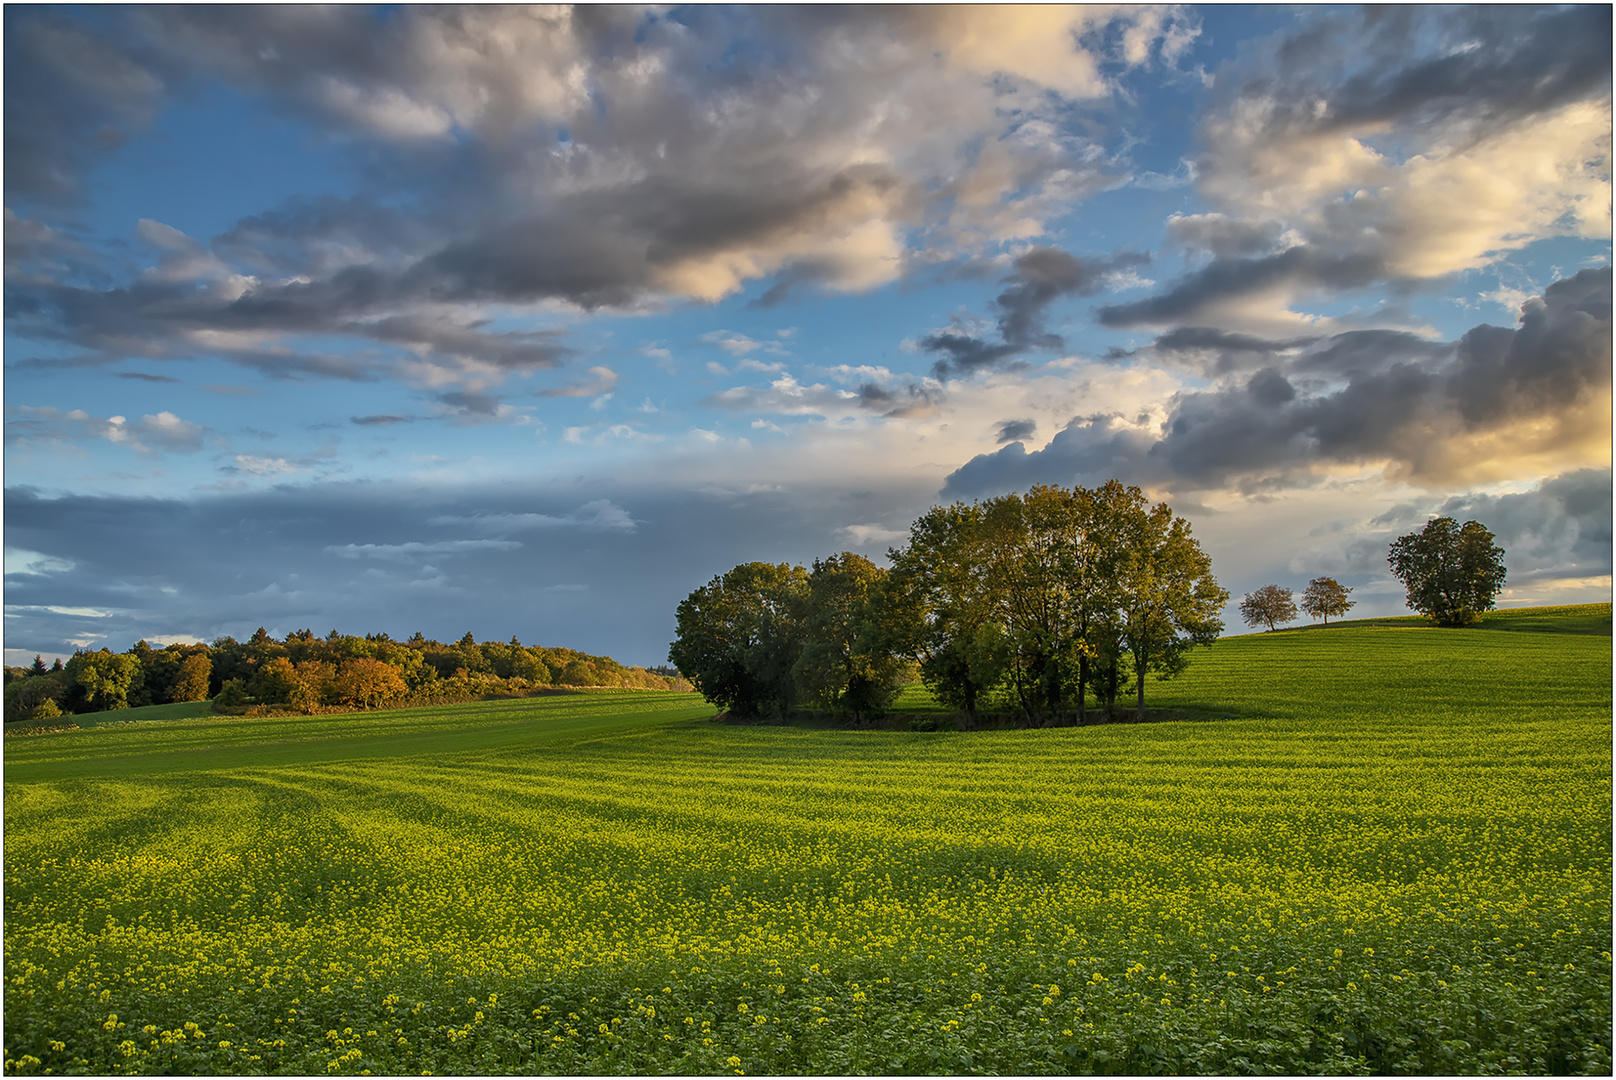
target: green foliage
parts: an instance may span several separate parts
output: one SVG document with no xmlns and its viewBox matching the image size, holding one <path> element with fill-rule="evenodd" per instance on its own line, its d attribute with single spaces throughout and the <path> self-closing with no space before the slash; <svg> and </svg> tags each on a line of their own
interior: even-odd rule
<svg viewBox="0 0 1616 1080">
<path fill-rule="evenodd" d="M 1481 631 L 1461 636 L 1408 625 L 1227 638 L 1159 692 L 1162 704 L 1233 714 L 1228 720 L 1005 732 L 851 732 L 705 724 L 695 695 L 602 693 L 335 717 L 157 722 L 18 740 L 6 746 L 6 1072 L 389 1074 L 1078 1074 L 1089 1072 L 1341 1074 L 1609 1074 L 1611 1046 L 1610 648 L 1606 637 Z"/>
<path fill-rule="evenodd" d="M 792 671 L 793 682 L 801 696 L 831 711 L 862 717 L 886 707 L 900 688 L 902 664 L 883 644 L 880 627 L 872 625 L 871 602 L 887 573 L 860 555 L 846 552 L 814 562 L 809 578 L 803 630 L 804 644 Z"/>
<path fill-rule="evenodd" d="M 1481 613 L 1493 609 L 1497 595 L 1502 589 L 1507 573 L 1503 563 L 1504 551 L 1493 543 L 1493 534 L 1478 522 L 1468 521 L 1461 528 L 1453 518 L 1441 517 L 1430 520 L 1420 532 L 1408 534 L 1393 541 L 1388 558 L 1393 573 L 1406 587 L 1407 605 L 1444 627 L 1464 627 L 1480 622 Z"/>
<path fill-rule="evenodd" d="M 18 677 L 7 681 L 4 690 L 4 718 L 7 723 L 26 721 L 62 715 L 64 704 L 69 695 L 71 685 L 65 672 L 34 672 L 24 668 Z"/>
<path fill-rule="evenodd" d="M 676 613 L 676 640 L 670 645 L 669 659 L 709 701 L 742 716 L 756 716 L 768 712 L 783 714 L 792 707 L 796 694 L 791 673 L 800 656 L 809 589 L 807 573 L 799 566 L 755 562 L 740 565 L 717 577 L 681 602 Z"/>
<path fill-rule="evenodd" d="M 104 648 L 95 652 L 78 652 L 68 662 L 65 669 L 69 680 L 78 687 L 91 710 L 103 710 L 128 707 L 128 692 L 141 671 L 138 657 L 128 654 L 115 654 Z"/>
</svg>

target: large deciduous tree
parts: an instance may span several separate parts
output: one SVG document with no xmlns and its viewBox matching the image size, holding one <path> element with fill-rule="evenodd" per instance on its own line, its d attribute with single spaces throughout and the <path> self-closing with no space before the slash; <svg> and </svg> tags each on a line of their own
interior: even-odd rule
<svg viewBox="0 0 1616 1080">
<path fill-rule="evenodd" d="M 1239 605 L 1242 618 L 1248 625 L 1254 627 L 1266 625 L 1271 632 L 1277 624 L 1293 621 L 1297 618 L 1298 610 L 1291 590 L 1275 584 L 1268 584 L 1245 595 Z"/>
<path fill-rule="evenodd" d="M 1149 507 L 1142 490 L 1111 481 L 1102 490 L 1107 499 L 1106 521 L 1115 529 L 1121 544 L 1119 587 L 1121 637 L 1132 657 L 1136 684 L 1136 716 L 1143 720 L 1145 708 L 1145 675 L 1150 671 L 1167 678 L 1185 668 L 1191 646 L 1213 642 L 1224 627 L 1218 616 L 1230 596 L 1212 577 L 1210 559 L 1193 538 L 1188 523 L 1163 502 Z"/>
<path fill-rule="evenodd" d="M 1504 550 L 1493 543 L 1493 534 L 1477 521 L 1468 521 L 1461 526 L 1451 517 L 1440 517 L 1430 520 L 1420 532 L 1407 534 L 1392 543 L 1388 558 L 1393 573 L 1405 586 L 1408 606 L 1445 627 L 1463 627 L 1480 621 L 1481 613 L 1492 609 L 1505 581 Z"/>
<path fill-rule="evenodd" d="M 888 552 L 894 566 L 882 592 L 883 615 L 895 650 L 919 661 L 923 681 L 939 700 L 963 711 L 973 720 L 985 694 L 1001 680 L 1008 665 L 1003 626 L 998 620 L 987 572 L 986 542 L 982 507 L 959 503 L 933 508 L 911 525 L 908 546 Z"/>
<path fill-rule="evenodd" d="M 105 648 L 94 652 L 79 652 L 69 660 L 66 669 L 69 679 L 80 687 L 86 702 L 93 712 L 124 708 L 128 706 L 127 696 L 133 684 L 140 674 L 140 663 L 137 656 L 129 653 L 116 654 Z"/>
<path fill-rule="evenodd" d="M 845 552 L 824 560 L 815 560 L 809 575 L 803 630 L 803 648 L 793 667 L 793 678 L 799 694 L 837 712 L 849 712 L 859 719 L 889 703 L 898 690 L 896 658 L 881 643 L 879 632 L 870 623 L 871 598 L 877 591 L 887 572 L 856 553 Z"/>
<path fill-rule="evenodd" d="M 1325 576 L 1312 579 L 1304 592 L 1301 604 L 1302 610 L 1312 617 L 1321 619 L 1327 626 L 1329 617 L 1345 615 L 1356 603 L 1348 598 L 1353 589 L 1342 585 L 1333 578 Z"/>
<path fill-rule="evenodd" d="M 742 716 L 756 716 L 767 710 L 782 716 L 791 708 L 795 695 L 791 672 L 799 655 L 804 611 L 808 593 L 808 575 L 801 566 L 753 562 L 738 566 L 690 594 L 677 608 L 675 641 L 670 644 L 669 660 L 711 702 Z"/>
</svg>

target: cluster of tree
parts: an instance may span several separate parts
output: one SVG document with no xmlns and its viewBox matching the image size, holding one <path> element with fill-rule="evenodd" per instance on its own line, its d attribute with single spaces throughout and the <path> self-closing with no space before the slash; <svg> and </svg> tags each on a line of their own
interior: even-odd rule
<svg viewBox="0 0 1616 1080">
<path fill-rule="evenodd" d="M 477 643 L 470 633 L 451 645 L 427 639 L 418 633 L 402 643 L 383 633 L 357 637 L 333 631 L 322 639 L 306 628 L 277 641 L 261 627 L 246 643 L 224 636 L 209 644 L 176 644 L 158 649 L 143 640 L 124 653 L 82 651 L 48 669 L 38 657 L 31 668 L 5 668 L 5 720 L 45 720 L 65 714 L 211 699 L 221 712 L 308 713 L 462 701 L 495 696 L 518 696 L 548 687 L 612 687 L 687 691 L 691 685 L 670 669 L 652 671 L 569 649 L 524 646 L 518 641 Z"/>
<path fill-rule="evenodd" d="M 1463 627 L 1479 622 L 1482 612 L 1492 609 L 1508 573 L 1503 565 L 1504 549 L 1495 545 L 1493 534 L 1476 520 L 1460 525 L 1452 518 L 1440 517 L 1430 520 L 1421 531 L 1405 535 L 1392 542 L 1388 558 L 1393 574 L 1405 585 L 1407 606 L 1444 627 Z M 1252 627 L 1265 626 L 1270 630 L 1298 618 L 1298 608 L 1290 589 L 1271 583 L 1246 594 L 1239 603 L 1243 620 Z M 1330 616 L 1342 616 L 1355 605 L 1349 598 L 1351 590 L 1328 576 L 1312 579 L 1302 597 L 1301 610 L 1327 624 Z"/>
<path fill-rule="evenodd" d="M 719 576 L 681 602 L 669 658 L 711 702 L 740 715 L 786 714 L 801 703 L 860 718 L 886 707 L 913 670 L 939 699 L 974 719 L 980 710 L 1009 708 L 1033 724 L 1086 719 L 1089 695 L 1110 715 L 1120 696 L 1131 696 L 1142 715 L 1146 673 L 1169 676 L 1185 667 L 1191 646 L 1212 642 L 1223 627 L 1218 615 L 1228 599 L 1186 522 L 1164 504 L 1151 505 L 1141 490 L 1112 480 L 1096 490 L 1044 486 L 975 503 L 935 507 L 911 525 L 908 545 L 889 551 L 890 571 L 849 552 L 803 567 L 749 562 Z"/>
<path fill-rule="evenodd" d="M 1244 595 L 1239 605 L 1242 618 L 1248 625 L 1254 627 L 1265 625 L 1273 631 L 1277 625 L 1294 621 L 1298 616 L 1298 607 L 1291 589 L 1270 583 Z M 1329 617 L 1345 615 L 1356 603 L 1348 598 L 1353 590 L 1326 576 L 1312 579 L 1302 597 L 1301 610 L 1328 625 Z"/>
</svg>

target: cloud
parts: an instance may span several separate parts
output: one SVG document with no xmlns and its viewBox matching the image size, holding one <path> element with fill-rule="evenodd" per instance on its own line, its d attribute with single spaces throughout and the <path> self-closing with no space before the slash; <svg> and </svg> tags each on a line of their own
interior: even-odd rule
<svg viewBox="0 0 1616 1080">
<path fill-rule="evenodd" d="M 909 535 L 908 529 L 892 529 L 877 524 L 866 523 L 846 526 L 837 531 L 847 544 L 861 548 L 882 547 L 898 543 L 907 539 Z"/>
<path fill-rule="evenodd" d="M 72 561 L 37 552 L 8 547 L 4 548 L 4 574 L 38 575 L 64 573 L 72 570 L 74 566 Z"/>
<path fill-rule="evenodd" d="M 508 638 L 610 654 L 627 663 L 660 664 L 672 639 L 675 607 L 691 590 L 737 563 L 758 559 L 803 562 L 846 547 L 837 522 L 901 520 L 925 507 L 922 486 L 877 486 L 852 494 L 842 485 L 783 484 L 706 494 L 689 485 L 612 483 L 591 497 L 572 485 L 478 485 L 461 478 L 422 490 L 421 484 L 340 483 L 206 494 L 184 499 L 74 496 L 51 498 L 13 487 L 5 492 L 7 543 L 74 563 L 73 573 L 8 577 L 6 601 L 27 608 L 7 618 L 7 646 L 71 654 L 70 638 L 82 637 L 85 619 L 54 614 L 47 608 L 89 608 L 117 612 L 92 624 L 116 648 L 168 634 L 247 637 L 261 624 L 278 636 L 304 626 L 407 636 L 416 629 L 440 640 L 454 640 L 471 627 L 480 640 Z M 456 532 L 440 539 L 420 533 L 427 526 Z M 571 506 L 571 511 L 534 514 L 534 507 Z M 623 525 L 626 505 L 634 507 L 635 528 Z M 510 536 L 476 536 L 512 526 Z M 568 527 L 539 519 L 573 519 Z M 586 587 L 543 592 L 558 584 Z"/>
<path fill-rule="evenodd" d="M 1039 246 L 1015 258 L 1013 272 L 1006 280 L 1007 286 L 992 303 L 999 314 L 997 325 L 999 339 L 996 343 L 957 329 L 933 333 L 921 339 L 918 347 L 939 357 L 932 368 L 935 378 L 942 380 L 992 368 L 1034 350 L 1059 350 L 1066 346 L 1063 338 L 1044 329 L 1048 307 L 1059 297 L 1091 295 L 1101 290 L 1116 271 L 1148 262 L 1147 256 L 1127 252 L 1101 259 L 1079 259 L 1058 248 Z"/>
<path fill-rule="evenodd" d="M 1032 438 L 1036 431 L 1037 426 L 1035 421 L 1030 419 L 1003 420 L 997 425 L 995 438 L 998 443 L 1021 442 Z"/>
<path fill-rule="evenodd" d="M 486 513 L 469 516 L 440 516 L 429 519 L 428 523 L 434 525 L 469 525 L 483 532 L 502 534 L 514 531 L 574 528 L 590 531 L 612 531 L 633 532 L 638 525 L 628 511 L 607 499 L 598 499 L 584 504 L 570 513 L 558 516 L 535 513 Z"/>
<path fill-rule="evenodd" d="M 398 544 L 361 544 L 329 545 L 324 550 L 345 559 L 369 558 L 398 562 L 409 562 L 425 557 L 463 554 L 472 552 L 513 550 L 522 546 L 520 542 L 492 539 L 468 539 L 424 543 L 415 541 Z"/>
<path fill-rule="evenodd" d="M 93 29 L 55 12 L 39 11 L 7 22 L 5 74 L 5 188 L 8 207 L 18 198 L 49 204 L 72 204 L 84 196 L 83 173 L 104 156 L 117 148 L 133 133 L 149 124 L 166 99 L 162 77 L 121 48 L 116 33 Z"/>
<path fill-rule="evenodd" d="M 1422 345 L 1393 335 L 1389 340 L 1404 351 L 1386 351 L 1387 335 L 1343 335 L 1306 346 L 1264 349 L 1262 342 L 1240 338 L 1241 351 L 1273 362 L 1252 373 L 1227 365 L 1228 376 L 1217 388 L 1180 392 L 1160 428 L 1117 415 L 1074 419 L 1042 450 L 1028 454 L 1018 442 L 974 459 L 949 476 L 945 492 L 997 491 L 1034 482 L 1115 475 L 1202 487 L 1273 482 L 1302 483 L 1335 467 L 1377 466 L 1392 478 L 1433 487 L 1505 479 L 1526 469 L 1546 470 L 1608 458 L 1611 417 L 1611 268 L 1581 270 L 1523 304 L 1517 329 L 1478 325 L 1449 346 Z M 1212 335 L 1204 343 L 1226 345 L 1230 339 Z"/>
<path fill-rule="evenodd" d="M 1214 95 L 1197 131 L 1196 188 L 1212 210 L 1168 219 L 1169 247 L 1212 257 L 1154 297 L 1101 310 L 1102 323 L 1117 327 L 1182 323 L 1267 334 L 1294 333 L 1310 321 L 1296 308 L 1319 297 L 1382 283 L 1404 290 L 1462 270 L 1484 267 L 1535 241 L 1556 236 L 1607 238 L 1610 234 L 1610 10 L 1602 8 L 1426 8 L 1325 12 L 1245 51 L 1217 73 Z"/>
<path fill-rule="evenodd" d="M 597 366 L 589 369 L 589 373 L 593 378 L 587 382 L 574 383 L 564 387 L 547 389 L 541 392 L 541 396 L 556 397 L 592 397 L 608 393 L 616 386 L 619 377 L 616 372 L 606 366 Z"/>
<path fill-rule="evenodd" d="M 160 451 L 190 453 L 201 449 L 207 427 L 183 420 L 168 410 L 146 415 L 133 422 L 120 415 L 100 419 L 79 409 L 64 411 L 51 407 L 19 406 L 6 406 L 6 412 L 11 416 L 6 425 L 6 442 L 27 445 L 39 441 L 66 441 L 76 439 L 95 438 L 127 446 L 143 455 Z"/>
<path fill-rule="evenodd" d="M 1612 573 L 1612 474 L 1609 468 L 1581 470 L 1542 480 L 1534 490 L 1513 494 L 1495 495 L 1476 493 L 1454 496 L 1437 507 L 1437 515 L 1481 522 L 1494 532 L 1497 542 L 1509 553 L 1510 585 L 1519 586 L 1533 581 L 1608 576 Z"/>
<path fill-rule="evenodd" d="M 130 276 L 108 255 L 95 281 L 38 258 L 34 276 L 9 281 L 12 333 L 76 350 L 75 362 L 217 356 L 280 378 L 405 379 L 419 385 L 484 390 L 508 374 L 553 368 L 570 355 L 563 329 L 500 330 L 494 317 L 555 318 L 606 308 L 642 311 L 671 300 L 713 301 L 767 278 L 787 287 L 862 291 L 900 279 L 917 260 L 951 259 L 1038 234 L 1077 200 L 1125 174 L 1105 152 L 1098 115 L 1081 128 L 1071 120 L 1072 104 L 1112 99 L 1128 69 L 1175 63 L 1198 27 L 1177 9 L 1025 8 L 765 8 L 404 8 L 381 20 L 365 8 L 116 8 L 94 33 L 46 9 L 17 13 L 7 39 L 8 184 L 37 198 L 70 198 L 98 151 L 152 120 L 174 86 L 223 84 L 310 127 L 336 155 L 352 155 L 363 186 L 352 195 L 298 198 L 245 218 L 207 242 L 148 219 L 136 231 L 157 261 Z M 36 240 L 20 246 L 39 252 L 51 226 L 40 221 Z M 1030 263 L 1020 288 L 1039 288 Z"/>
</svg>

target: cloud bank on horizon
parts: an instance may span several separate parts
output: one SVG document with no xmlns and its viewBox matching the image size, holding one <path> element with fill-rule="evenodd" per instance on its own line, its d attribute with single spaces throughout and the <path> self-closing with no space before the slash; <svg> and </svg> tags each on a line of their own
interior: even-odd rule
<svg viewBox="0 0 1616 1080">
<path fill-rule="evenodd" d="M 1356 588 L 1359 614 L 1402 610 L 1384 547 L 1434 512 L 1479 517 L 1509 552 L 1508 604 L 1611 598 L 1611 13 L 1609 7 L 1402 7 L 1385 10 L 1160 7 L 662 8 L 9 7 L 5 31 L 6 654 L 310 628 L 509 637 L 660 663 L 680 597 L 737 562 L 885 551 L 929 504 L 1047 483 L 1134 482 L 1188 514 L 1232 592 L 1330 573 Z"/>
</svg>

